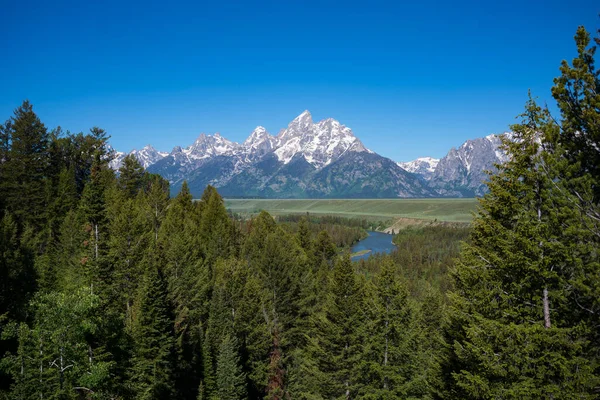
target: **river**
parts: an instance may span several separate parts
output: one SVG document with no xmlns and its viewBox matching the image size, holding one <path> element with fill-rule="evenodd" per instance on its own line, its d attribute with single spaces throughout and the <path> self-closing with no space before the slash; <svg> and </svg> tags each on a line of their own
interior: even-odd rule
<svg viewBox="0 0 600 400">
<path fill-rule="evenodd" d="M 360 241 L 352 248 L 351 252 L 354 253 L 366 250 L 371 250 L 367 253 L 359 256 L 352 257 L 352 261 L 355 261 L 368 258 L 371 254 L 384 253 L 389 253 L 397 248 L 392 242 L 393 235 L 380 232 L 368 231 L 369 236 L 366 238 Z"/>
</svg>

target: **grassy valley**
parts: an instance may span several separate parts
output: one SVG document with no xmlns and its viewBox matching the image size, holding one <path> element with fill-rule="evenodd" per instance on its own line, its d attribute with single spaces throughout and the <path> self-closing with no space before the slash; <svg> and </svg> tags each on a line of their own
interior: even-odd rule
<svg viewBox="0 0 600 400">
<path fill-rule="evenodd" d="M 439 225 L 455 224 L 462 225 L 469 224 L 477 205 L 477 199 L 471 198 L 463 198 L 461 199 L 225 199 L 225 207 L 232 212 L 247 217 L 258 213 L 263 210 L 273 215 L 304 214 L 308 213 L 316 216 L 329 215 L 350 218 L 360 218 L 372 221 L 382 221 L 381 227 L 391 231 L 400 229 L 410 226 Z"/>
</svg>

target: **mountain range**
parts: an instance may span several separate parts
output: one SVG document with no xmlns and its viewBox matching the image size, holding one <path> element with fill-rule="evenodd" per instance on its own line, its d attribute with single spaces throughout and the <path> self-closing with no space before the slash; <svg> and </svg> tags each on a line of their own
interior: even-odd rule
<svg viewBox="0 0 600 400">
<path fill-rule="evenodd" d="M 170 181 L 172 194 L 179 191 L 183 181 L 187 181 L 193 195 L 199 196 L 208 184 L 215 186 L 224 197 L 304 198 L 383 198 L 406 197 L 471 197 L 485 194 L 486 170 L 495 170 L 495 164 L 504 162 L 507 158 L 499 148 L 501 138 L 497 134 L 467 141 L 457 148 L 452 148 L 444 158 L 423 157 L 409 162 L 395 162 L 366 148 L 350 128 L 331 118 L 314 123 L 309 111 L 304 111 L 276 135 L 272 135 L 262 126 L 256 127 L 243 143 L 232 142 L 219 134 L 209 135 L 203 133 L 188 147 L 176 147 L 169 153 L 156 151 L 151 145 L 131 152 L 149 172 L 157 173 Z M 117 171 L 126 153 L 118 152 L 109 165 Z"/>
</svg>

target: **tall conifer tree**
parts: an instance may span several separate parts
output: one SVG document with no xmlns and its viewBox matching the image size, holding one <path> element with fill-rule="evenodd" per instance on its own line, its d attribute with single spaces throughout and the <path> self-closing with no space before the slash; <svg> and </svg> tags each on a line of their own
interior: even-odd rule
<svg viewBox="0 0 600 400">
<path fill-rule="evenodd" d="M 137 399 L 168 399 L 173 397 L 176 392 L 175 383 L 175 343 L 172 312 L 168 298 L 166 281 L 156 264 L 157 260 L 151 259 L 140 291 L 136 308 L 136 316 L 133 327 L 134 349 L 133 364 L 131 372 L 131 381 L 133 390 Z"/>
</svg>

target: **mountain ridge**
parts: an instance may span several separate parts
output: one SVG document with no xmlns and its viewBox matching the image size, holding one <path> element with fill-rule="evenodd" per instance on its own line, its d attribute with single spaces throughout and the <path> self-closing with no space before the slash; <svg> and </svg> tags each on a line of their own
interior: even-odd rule
<svg viewBox="0 0 600 400">
<path fill-rule="evenodd" d="M 225 196 L 253 196 L 273 198 L 406 197 L 468 197 L 481 195 L 486 192 L 484 170 L 493 170 L 496 163 L 506 161 L 499 147 L 500 140 L 497 135 L 468 140 L 441 158 L 421 157 L 409 162 L 395 162 L 366 148 L 350 128 L 330 117 L 314 123 L 309 111 L 305 110 L 276 135 L 272 135 L 262 126 L 257 126 L 242 143 L 230 141 L 218 133 L 212 134 L 201 133 L 192 144 L 184 148 L 176 145 L 170 153 L 156 151 L 151 145 L 131 152 L 149 172 L 157 173 L 170 181 L 173 193 L 177 192 L 185 179 L 194 195 L 200 194 L 206 185 L 214 185 Z M 111 163 L 111 168 L 118 169 L 126 153 L 116 152 L 117 156 Z"/>
</svg>

